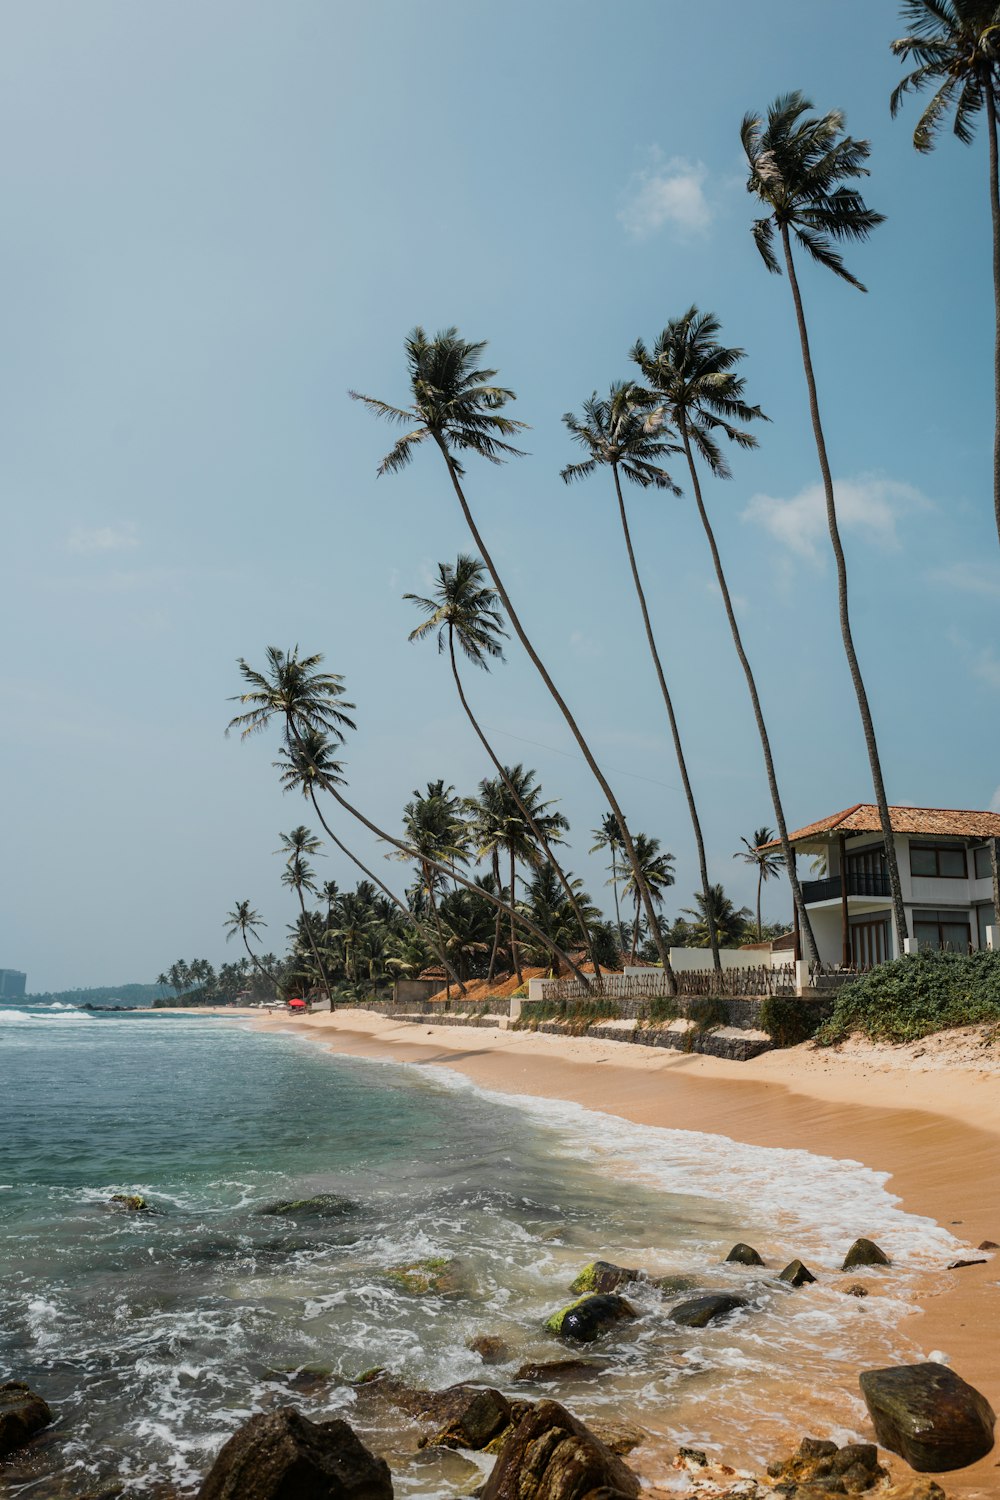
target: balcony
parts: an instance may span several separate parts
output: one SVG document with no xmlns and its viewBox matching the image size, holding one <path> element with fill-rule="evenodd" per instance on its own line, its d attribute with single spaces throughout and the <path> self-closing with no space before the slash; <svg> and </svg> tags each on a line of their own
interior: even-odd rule
<svg viewBox="0 0 1000 1500">
<path fill-rule="evenodd" d="M 872 873 L 848 871 L 846 878 L 846 893 L 848 897 L 856 896 L 866 898 L 891 896 L 888 875 L 884 872 Z M 843 893 L 842 877 L 838 876 L 818 880 L 802 882 L 803 900 L 807 905 L 829 900 L 840 899 Z"/>
</svg>

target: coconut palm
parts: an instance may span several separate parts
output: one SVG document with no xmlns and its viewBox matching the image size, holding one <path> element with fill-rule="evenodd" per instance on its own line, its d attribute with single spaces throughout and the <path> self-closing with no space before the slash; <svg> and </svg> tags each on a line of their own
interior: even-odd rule
<svg viewBox="0 0 1000 1500">
<path fill-rule="evenodd" d="M 793 255 L 792 236 L 811 258 L 863 292 L 865 288 L 846 267 L 834 243 L 864 241 L 885 217 L 867 207 L 855 183 L 868 174 L 869 143 L 843 134 L 844 116 L 839 110 L 808 118 L 811 103 L 797 92 L 777 98 L 764 119 L 747 114 L 742 122 L 741 138 L 750 168 L 747 189 L 766 209 L 765 215 L 753 223 L 753 237 L 768 270 L 779 275 L 782 270 L 775 252 L 775 233 L 779 238 L 794 305 L 815 442 L 825 497 L 828 528 L 836 564 L 841 634 L 860 715 L 884 843 L 899 954 L 903 953 L 908 931 L 889 810 L 870 705 L 854 643 L 850 619 L 847 571 L 804 311 Z"/>
<path fill-rule="evenodd" d="M 650 425 L 669 424 L 678 433 L 684 451 L 695 502 L 707 538 L 734 645 L 745 676 L 762 749 L 765 769 L 785 864 L 809 960 L 818 961 L 818 951 L 802 895 L 779 792 L 770 741 L 752 668 L 744 647 L 715 535 L 705 506 L 695 453 L 717 479 L 732 477 L 718 440 L 720 434 L 742 448 L 755 448 L 757 440 L 744 424 L 766 418 L 758 406 L 751 406 L 744 400 L 745 380 L 735 369 L 744 356 L 744 350 L 724 347 L 719 340 L 720 325 L 715 316 L 692 307 L 684 315 L 668 323 L 650 350 L 640 339 L 631 352 L 649 387 Z"/>
<path fill-rule="evenodd" d="M 514 397 L 512 390 L 492 384 L 496 371 L 479 367 L 486 342 L 469 343 L 452 327 L 431 338 L 418 326 L 408 337 L 405 345 L 413 407 L 401 409 L 354 391 L 349 393 L 382 419 L 411 429 L 398 439 L 378 467 L 379 474 L 395 473 L 407 466 L 418 446 L 428 440 L 438 448 L 475 545 L 490 573 L 510 623 L 561 712 L 620 826 L 624 845 L 652 926 L 655 913 L 649 892 L 644 891 L 632 839 L 616 799 L 576 721 L 522 625 L 476 523 L 461 482 L 465 474 L 461 459 L 468 452 L 498 464 L 521 452 L 508 440 L 518 435 L 527 425 L 505 415 L 503 409 Z M 657 935 L 657 947 L 671 990 L 675 984 L 666 949 Z"/>
<path fill-rule="evenodd" d="M 320 979 L 328 998 L 332 998 L 332 989 L 319 946 L 309 922 L 305 900 L 305 892 L 318 893 L 314 875 L 306 856 L 319 854 L 322 848 L 321 841 L 303 825 L 299 825 L 288 834 L 280 834 L 282 848 L 278 852 L 286 856 L 286 866 L 281 878 L 283 883 L 295 891 L 305 925 L 305 933 L 315 961 Z"/>
<path fill-rule="evenodd" d="M 634 385 L 614 383 L 606 400 L 594 394 L 583 406 L 582 420 L 568 412 L 562 419 L 574 438 L 582 445 L 588 456 L 582 461 L 567 465 L 560 473 L 565 483 L 585 477 L 604 467 L 611 470 L 633 582 L 641 610 L 647 642 L 663 698 L 693 830 L 703 888 L 709 887 L 707 863 L 703 836 L 674 709 L 657 646 L 635 556 L 622 487 L 622 476 L 643 489 L 656 488 L 678 496 L 681 492 L 660 461 L 665 457 L 682 451 L 676 442 L 667 440 L 664 428 L 651 427 L 635 398 Z M 722 969 L 717 947 L 713 942 L 713 964 Z"/>
<path fill-rule="evenodd" d="M 257 971 L 269 981 L 279 995 L 283 993 L 283 989 L 271 970 L 250 948 L 249 937 L 258 938 L 260 929 L 266 924 L 260 914 L 250 906 L 249 901 L 238 901 L 226 917 L 225 926 L 227 942 L 239 932 L 251 962 Z"/>
<path fill-rule="evenodd" d="M 661 840 L 639 833 L 633 837 L 637 857 L 640 863 L 642 884 L 650 893 L 656 908 L 662 908 L 665 890 L 674 883 L 673 864 L 675 859 L 671 853 L 661 852 Z M 635 911 L 630 961 L 635 964 L 640 932 L 641 906 L 634 871 L 630 870 L 624 882 L 624 893 L 632 896 L 635 902 Z M 654 916 L 655 930 L 659 932 L 659 920 Z"/>
<path fill-rule="evenodd" d="M 695 947 L 708 947 L 710 929 L 715 928 L 717 940 L 722 946 L 736 946 L 743 940 L 747 921 L 751 914 L 748 908 L 736 909 L 719 883 L 710 891 L 707 900 L 704 892 L 696 892 L 694 896 L 695 908 L 683 909 L 683 916 L 694 919 L 689 944 Z"/>
<path fill-rule="evenodd" d="M 775 836 L 773 830 L 765 825 L 755 830 L 750 840 L 740 836 L 745 849 L 735 852 L 733 858 L 742 860 L 756 867 L 758 875 L 756 907 L 756 926 L 758 942 L 762 936 L 762 918 L 761 913 L 762 883 L 778 875 L 782 867 L 782 859 L 779 851 L 772 847 Z"/>
<path fill-rule="evenodd" d="M 589 926 L 596 927 L 600 921 L 600 913 L 584 889 L 581 880 L 571 877 L 575 900 L 570 904 L 551 866 L 543 862 L 535 868 L 526 884 L 523 903 L 537 925 L 559 946 L 570 947 L 576 935 L 578 909 L 586 909 Z M 545 963 L 545 950 L 529 952 L 533 962 Z"/>
<path fill-rule="evenodd" d="M 449 868 L 453 878 L 456 864 L 466 862 L 468 839 L 466 827 L 453 786 L 445 788 L 444 781 L 429 783 L 424 794 L 415 788 L 412 801 L 404 808 L 403 828 L 406 842 L 417 856 L 422 887 L 427 897 L 431 918 L 442 954 L 447 950 L 436 901 L 436 891 L 440 885 L 440 871 Z M 460 976 L 457 981 L 462 997 L 467 993 Z M 450 981 L 446 989 L 450 995 Z"/>
<path fill-rule="evenodd" d="M 989 186 L 992 226 L 993 283 L 995 312 L 994 345 L 995 426 L 993 463 L 995 523 L 1000 538 L 1000 171 L 998 167 L 997 115 L 1000 98 L 1000 7 L 995 0 L 902 0 L 901 12 L 911 32 L 889 44 L 896 57 L 918 64 L 892 92 L 890 107 L 894 118 L 907 93 L 934 90 L 915 127 L 913 139 L 917 151 L 931 152 L 947 112 L 953 109 L 953 132 L 965 145 L 972 142 L 978 115 L 985 109 L 987 130 Z"/>
<path fill-rule="evenodd" d="M 588 928 L 572 887 L 555 856 L 542 828 L 534 823 L 529 808 L 520 801 L 516 785 L 508 779 L 506 769 L 495 753 L 468 703 L 459 671 L 455 648 L 456 642 L 465 658 L 478 668 L 489 671 L 489 658 L 503 661 L 502 639 L 506 638 L 496 592 L 487 584 L 484 564 L 469 555 L 460 554 L 455 565 L 439 563 L 433 596 L 429 598 L 409 593 L 403 595 L 427 616 L 409 635 L 408 640 L 420 640 L 436 633 L 439 654 L 447 647 L 453 678 L 461 704 L 476 734 L 527 823 L 530 830 L 559 878 L 571 907 L 576 910 L 581 934 L 599 978 L 600 971 L 590 944 Z"/>
<path fill-rule="evenodd" d="M 591 854 L 607 849 L 612 859 L 610 865 L 616 918 L 616 927 L 620 931 L 622 926 L 618 886 L 618 856 L 623 848 L 619 825 L 613 813 L 609 812 L 602 818 L 599 828 L 592 830 L 592 837 L 596 840 L 589 850 Z"/>
</svg>

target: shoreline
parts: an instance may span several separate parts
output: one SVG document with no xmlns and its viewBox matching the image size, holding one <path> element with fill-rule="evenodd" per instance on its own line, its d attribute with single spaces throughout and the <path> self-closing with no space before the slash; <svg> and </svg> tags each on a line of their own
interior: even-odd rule
<svg viewBox="0 0 1000 1500">
<path fill-rule="evenodd" d="M 243 1012 L 255 1029 L 300 1034 L 338 1054 L 449 1068 L 495 1093 L 569 1101 L 637 1124 L 707 1132 L 753 1146 L 798 1148 L 815 1155 L 854 1160 L 890 1177 L 886 1185 L 906 1212 L 932 1219 L 970 1247 L 1000 1234 L 1000 1077 L 988 1061 L 958 1065 L 929 1045 L 899 1049 L 855 1045 L 837 1053 L 804 1047 L 767 1053 L 751 1062 L 739 1063 L 602 1040 L 500 1030 L 413 1025 L 365 1011 L 341 1011 L 298 1018 Z M 994 1258 L 943 1274 L 923 1297 L 918 1323 L 905 1331 L 926 1351 L 945 1351 L 953 1367 L 1000 1409 L 1000 1351 L 987 1332 L 1000 1320 L 1000 1267 Z M 938 1479 L 954 1500 L 983 1500 L 997 1492 L 997 1450 L 976 1465 Z"/>
</svg>

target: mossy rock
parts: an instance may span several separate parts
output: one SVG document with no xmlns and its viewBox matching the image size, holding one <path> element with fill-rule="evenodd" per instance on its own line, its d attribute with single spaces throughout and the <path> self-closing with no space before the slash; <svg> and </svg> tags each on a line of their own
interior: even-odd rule
<svg viewBox="0 0 1000 1500">
<path fill-rule="evenodd" d="M 804 1264 L 800 1259 L 794 1259 L 779 1275 L 777 1279 L 795 1288 L 815 1282 L 817 1278 Z"/>
<path fill-rule="evenodd" d="M 602 1332 L 616 1322 L 626 1319 L 631 1320 L 637 1316 L 635 1309 L 622 1297 L 615 1294 L 587 1294 L 552 1314 L 545 1322 L 544 1327 L 546 1332 L 583 1342 L 592 1342 Z"/>
<path fill-rule="evenodd" d="M 134 1213 L 151 1213 L 156 1212 L 142 1195 L 113 1194 L 109 1200 L 109 1207 L 116 1211 Z"/>
<path fill-rule="evenodd" d="M 685 1327 L 702 1328 L 727 1317 L 749 1306 L 746 1298 L 728 1294 L 710 1294 L 683 1302 L 671 1309 L 669 1316 L 675 1322 Z"/>
<path fill-rule="evenodd" d="M 642 1273 L 638 1270 L 621 1267 L 603 1260 L 595 1260 L 584 1267 L 571 1284 L 569 1290 L 576 1295 L 591 1293 L 605 1294 L 615 1291 L 621 1285 L 641 1279 Z"/>
<path fill-rule="evenodd" d="M 740 1242 L 734 1245 L 726 1257 L 726 1263 L 735 1263 L 750 1266 L 764 1266 L 764 1260 L 754 1248 L 745 1242 Z"/>
<path fill-rule="evenodd" d="M 355 1201 L 340 1195 L 329 1193 L 323 1193 L 297 1200 L 280 1200 L 263 1205 L 256 1210 L 259 1215 L 298 1218 L 316 1218 L 321 1219 L 343 1217 L 357 1211 L 359 1206 Z"/>
<path fill-rule="evenodd" d="M 842 1268 L 843 1272 L 849 1271 L 857 1267 L 870 1266 L 891 1266 L 891 1260 L 879 1246 L 869 1239 L 860 1236 L 852 1245 L 846 1256 Z"/>
<path fill-rule="evenodd" d="M 382 1275 L 406 1292 L 415 1295 L 442 1295 L 456 1290 L 457 1281 L 456 1277 L 457 1261 L 447 1257 L 428 1257 L 386 1269 Z"/>
</svg>

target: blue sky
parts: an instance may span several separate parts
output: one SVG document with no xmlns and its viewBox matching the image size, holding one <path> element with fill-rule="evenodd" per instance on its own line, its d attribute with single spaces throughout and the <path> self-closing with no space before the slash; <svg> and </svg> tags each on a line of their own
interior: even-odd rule
<svg viewBox="0 0 1000 1500">
<path fill-rule="evenodd" d="M 582 0 L 502 5 L 185 0 L 167 6 L 35 0 L 9 10 L 0 69 L 0 190 L 4 199 L 0 481 L 5 501 L 1 761 L 5 787 L 0 964 L 27 969 L 32 989 L 152 977 L 177 955 L 225 958 L 222 917 L 238 898 L 261 909 L 274 947 L 293 915 L 273 849 L 306 808 L 281 796 L 271 765 L 275 746 L 224 739 L 239 654 L 258 661 L 269 643 L 324 652 L 359 708 L 348 761 L 357 802 L 392 827 L 412 788 L 439 775 L 470 792 L 487 770 L 432 647 L 406 644 L 415 617 L 400 595 L 424 590 L 434 566 L 471 545 L 432 453 L 392 480 L 374 476 L 389 435 L 345 396 L 350 385 L 394 401 L 405 397 L 402 339 L 415 322 L 484 339 L 526 422 L 528 456 L 499 470 L 471 467 L 468 491 L 525 622 L 584 726 L 634 827 L 659 836 L 678 860 L 672 916 L 697 885 L 692 840 L 606 481 L 563 487 L 558 471 L 572 454 L 560 415 L 629 370 L 626 350 L 694 302 L 719 314 L 728 340 L 747 348 L 748 394 L 770 414 L 758 452 L 734 459 L 734 480 L 705 488 L 772 731 L 787 816 L 792 827 L 872 795 L 841 642 L 788 286 L 765 272 L 752 245 L 738 134 L 741 114 L 796 86 L 874 143 L 868 200 L 889 217 L 868 246 L 849 252 L 867 297 L 810 267 L 801 272 L 849 558 L 856 635 L 874 708 L 891 801 L 982 808 L 998 800 L 1000 554 L 991 515 L 992 329 L 985 140 L 919 157 L 910 144 L 914 113 L 889 121 L 897 6 L 869 0 L 638 1 L 626 12 Z M 731 858 L 741 835 L 773 820 L 751 716 L 692 502 L 632 493 L 632 525 L 705 824 L 711 874 L 741 901 L 753 898 L 753 874 Z M 508 664 L 469 687 L 502 755 L 534 766 L 573 824 L 572 865 L 610 905 L 599 863 L 586 854 L 602 800 L 529 664 L 512 648 Z M 322 877 L 354 882 L 338 855 L 319 863 Z M 774 884 L 764 908 L 776 920 L 789 903 Z"/>
</svg>

